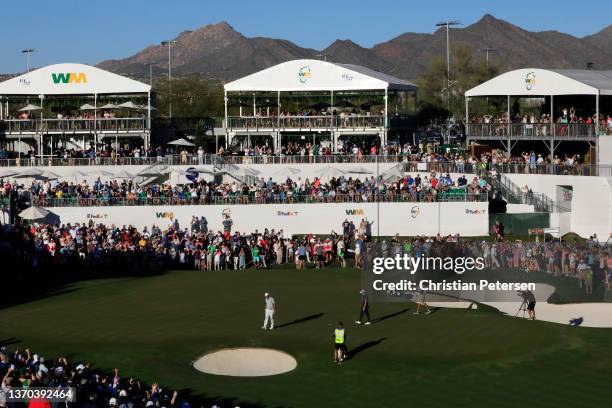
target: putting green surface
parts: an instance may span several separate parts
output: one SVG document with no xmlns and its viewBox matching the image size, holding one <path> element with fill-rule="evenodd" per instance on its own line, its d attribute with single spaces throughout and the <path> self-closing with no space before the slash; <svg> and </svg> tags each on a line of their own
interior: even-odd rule
<svg viewBox="0 0 612 408">
<path fill-rule="evenodd" d="M 149 383 L 154 382 L 210 398 L 228 398 L 240 401 L 241 405 L 309 407 L 514 407 L 524 405 L 534 407 L 589 407 L 608 406 L 612 400 L 612 329 L 587 329 L 507 317 L 491 310 L 440 309 L 429 315 L 413 316 L 413 303 L 372 304 L 372 318 L 382 320 L 370 326 L 355 326 L 359 308 L 359 273 L 353 269 L 297 270 L 286 268 L 267 270 L 209 272 L 177 271 L 149 278 L 98 280 L 71 285 L 58 294 L 0 310 L 0 340 L 17 339 L 12 348 L 30 348 L 46 356 L 66 355 L 73 359 L 92 361 L 101 370 L 119 369 L 121 375 L 133 375 Z M 286 351 L 297 359 L 298 367 L 290 373 L 270 377 L 250 378 L 220 377 L 197 372 L 189 363 L 204 353 L 221 348 L 241 346 L 268 347 Z M 349 349 L 357 349 L 356 354 L 341 367 L 332 363 L 332 332 L 338 319 L 344 321 L 347 331 Z M 272 331 L 261 330 L 264 314 L 264 295 L 267 290 L 277 301 L 279 329 Z"/>
</svg>

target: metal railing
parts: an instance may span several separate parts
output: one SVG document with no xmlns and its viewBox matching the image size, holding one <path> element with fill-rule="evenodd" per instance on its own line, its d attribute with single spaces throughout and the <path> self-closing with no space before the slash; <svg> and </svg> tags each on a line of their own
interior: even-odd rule
<svg viewBox="0 0 612 408">
<path fill-rule="evenodd" d="M 393 164 L 403 163 L 402 170 L 409 173 L 427 172 L 475 174 L 479 173 L 484 169 L 482 163 L 452 162 L 424 162 L 410 161 L 411 156 L 397 155 L 366 155 L 362 156 L 334 154 L 330 155 L 304 156 L 297 155 L 267 156 L 220 156 L 212 154 L 205 154 L 201 156 L 191 154 L 186 156 L 180 155 L 170 155 L 154 157 L 99 157 L 93 158 L 23 157 L 19 159 L 0 159 L 0 167 L 41 166 L 120 166 L 143 165 L 149 166 L 158 165 L 181 165 L 192 166 L 207 165 L 218 166 L 220 170 L 240 172 L 238 165 L 283 164 L 291 165 L 312 164 L 366 164 L 370 163 Z M 612 177 L 612 165 L 593 165 L 589 164 L 559 165 L 518 163 L 507 163 L 503 164 L 490 164 L 484 167 L 485 171 L 495 168 L 498 172 L 512 174 L 564 175 L 583 176 L 595 176 Z"/>
<path fill-rule="evenodd" d="M 215 171 L 223 171 L 232 177 L 244 183 L 249 184 L 253 184 L 256 180 L 258 178 L 251 174 L 247 174 L 243 171 L 241 171 L 241 168 L 233 164 L 228 162 L 222 157 L 218 155 L 211 155 L 211 160 Z"/>
<path fill-rule="evenodd" d="M 225 196 L 218 196 L 192 197 L 185 195 L 162 197 L 141 197 L 137 196 L 129 197 L 108 197 L 86 198 L 73 197 L 67 198 L 50 198 L 32 197 L 33 205 L 44 207 L 94 207 L 117 206 L 148 206 L 171 205 L 205 205 L 290 204 L 352 203 L 387 202 L 485 202 L 489 199 L 487 193 L 469 193 L 462 189 L 458 188 L 444 192 L 399 193 L 337 194 L 324 193 L 304 195 L 292 194 L 267 193 L 245 195 L 241 194 L 236 194 Z"/>
<path fill-rule="evenodd" d="M 156 165 L 181 165 L 192 166 L 207 165 L 218 166 L 220 170 L 230 170 L 240 172 L 238 165 L 283 164 L 291 165 L 312 164 L 366 164 L 370 163 L 393 164 L 403 163 L 402 170 L 409 173 L 427 172 L 475 174 L 484 169 L 482 163 L 452 162 L 419 162 L 410 160 L 411 156 L 397 155 L 367 155 L 359 157 L 354 155 L 342 155 L 338 154 L 310 156 L 291 155 L 273 156 L 220 156 L 212 154 L 199 155 L 170 155 L 154 157 L 101 157 L 91 158 L 25 157 L 18 159 L 0 159 L 0 167 L 41 166 L 120 166 L 143 165 L 149 166 Z M 594 176 L 612 177 L 612 165 L 593 165 L 589 164 L 561 165 L 514 163 L 490 164 L 484 167 L 485 171 L 495 168 L 500 172 L 511 174 Z"/>
<path fill-rule="evenodd" d="M 327 155 L 283 155 L 267 156 L 263 155 L 255 156 L 241 156 L 237 155 L 231 156 L 223 156 L 226 161 L 233 164 L 241 164 L 245 165 L 256 164 L 327 164 L 350 163 L 397 163 L 402 162 L 405 157 L 411 157 L 406 155 L 364 155 L 360 156 L 349 154 L 331 154 Z"/>
<path fill-rule="evenodd" d="M 144 165 L 148 166 L 161 164 L 170 165 L 213 165 L 217 162 L 216 155 L 210 154 L 205 154 L 201 157 L 197 155 L 190 155 L 184 156 L 180 155 L 173 155 L 146 157 L 102 157 L 102 156 L 91 158 L 69 158 L 44 156 L 43 158 L 37 156 L 8 159 L 0 159 L 0 167 L 41 166 L 112 166 L 117 165 L 121 166 Z"/>
<path fill-rule="evenodd" d="M 503 123 L 491 123 L 487 124 L 467 124 L 467 137 L 502 138 L 514 137 L 527 140 L 532 139 L 539 139 L 552 137 L 569 140 L 576 139 L 591 139 L 597 137 L 595 124 L 570 123 L 566 124 L 534 123 L 535 124 L 512 123 L 510 125 Z M 600 134 L 610 134 L 608 129 L 604 127 L 600 127 Z"/>
<path fill-rule="evenodd" d="M 227 130 L 242 129 L 246 130 L 271 129 L 327 129 L 331 128 L 338 129 L 365 129 L 380 128 L 384 127 L 386 117 L 382 116 L 352 115 L 342 116 L 290 116 L 268 117 L 227 117 Z"/>
<path fill-rule="evenodd" d="M 513 174 L 527 174 L 550 175 L 594 176 L 612 177 L 612 165 L 595 165 L 587 164 L 565 165 L 535 164 L 521 163 L 511 164 L 508 163 L 504 164 L 492 164 L 488 167 L 493 168 L 502 173 Z"/>
<path fill-rule="evenodd" d="M 0 132 L 10 134 L 48 132 L 59 133 L 68 133 L 91 132 L 95 130 L 103 132 L 120 132 L 146 130 L 146 118 L 99 118 L 97 119 L 30 119 L 26 120 L 18 119 L 11 119 L 0 121 Z"/>
<path fill-rule="evenodd" d="M 525 204 L 534 206 L 535 212 L 565 212 L 570 210 L 560 205 L 546 195 L 542 193 L 526 192 L 519 186 L 502 173 L 498 172 L 496 176 L 492 176 L 488 178 L 489 183 L 502 194 L 502 195 L 508 203 L 517 204 Z"/>
</svg>

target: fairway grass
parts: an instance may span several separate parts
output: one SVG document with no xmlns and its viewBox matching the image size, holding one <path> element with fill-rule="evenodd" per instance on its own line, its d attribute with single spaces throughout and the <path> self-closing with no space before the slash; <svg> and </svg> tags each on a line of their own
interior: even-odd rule
<svg viewBox="0 0 612 408">
<path fill-rule="evenodd" d="M 213 272 L 177 271 L 154 277 L 89 281 L 68 286 L 60 294 L 0 310 L 0 340 L 16 339 L 11 348 L 30 348 L 48 357 L 66 355 L 73 359 L 90 361 L 98 368 L 106 371 L 118 367 L 121 376 L 133 375 L 149 383 L 157 382 L 168 387 L 212 399 L 223 398 L 240 401 L 240 405 L 308 407 L 514 407 L 522 405 L 533 407 L 608 407 L 612 398 L 612 329 L 588 329 L 508 317 L 487 308 L 476 310 L 440 309 L 429 315 L 413 316 L 413 303 L 372 304 L 371 318 L 383 320 L 370 326 L 354 326 L 359 310 L 359 273 L 353 269 L 295 270 L 286 267 L 266 270 L 228 271 Z M 247 378 L 208 375 L 196 371 L 189 363 L 208 352 L 230 347 L 265 347 L 287 352 L 297 360 L 297 368 L 289 373 L 269 377 Z M 357 353 L 341 367 L 332 363 L 332 332 L 339 319 L 347 326 L 348 346 Z M 264 292 L 270 292 L 277 302 L 277 330 L 261 331 L 264 314 Z"/>
</svg>

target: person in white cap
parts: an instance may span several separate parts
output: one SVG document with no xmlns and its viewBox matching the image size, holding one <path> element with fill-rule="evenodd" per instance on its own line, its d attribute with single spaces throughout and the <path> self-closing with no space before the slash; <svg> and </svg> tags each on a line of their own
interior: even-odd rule
<svg viewBox="0 0 612 408">
<path fill-rule="evenodd" d="M 273 330 L 274 328 L 275 301 L 273 297 L 269 293 L 265 292 L 265 316 L 263 325 L 261 329 L 267 329 L 268 321 L 270 322 L 269 330 Z"/>
</svg>

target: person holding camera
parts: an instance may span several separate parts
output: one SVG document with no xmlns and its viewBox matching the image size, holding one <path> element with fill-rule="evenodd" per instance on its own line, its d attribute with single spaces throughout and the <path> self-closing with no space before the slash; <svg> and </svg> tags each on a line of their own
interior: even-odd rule
<svg viewBox="0 0 612 408">
<path fill-rule="evenodd" d="M 536 315 L 535 311 L 536 303 L 535 295 L 530 291 L 529 290 L 525 292 L 525 299 L 527 303 L 527 309 L 528 315 L 531 320 L 535 320 L 536 319 Z"/>
</svg>

